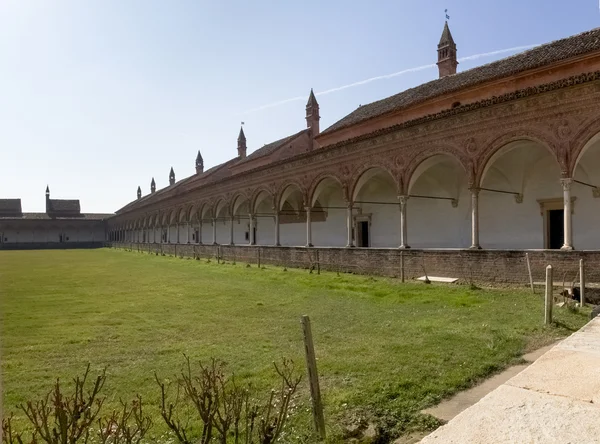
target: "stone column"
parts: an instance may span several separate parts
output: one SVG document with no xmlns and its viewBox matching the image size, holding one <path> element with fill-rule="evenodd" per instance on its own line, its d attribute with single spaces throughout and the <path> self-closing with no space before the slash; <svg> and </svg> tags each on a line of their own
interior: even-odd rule
<svg viewBox="0 0 600 444">
<path fill-rule="evenodd" d="M 275 210 L 275 246 L 280 246 L 280 228 L 279 211 Z"/>
<path fill-rule="evenodd" d="M 217 228 L 216 223 L 217 225 L 217 219 L 215 218 L 212 219 L 213 231 L 213 245 L 215 245 L 218 243 L 216 242 L 217 236 Z"/>
<path fill-rule="evenodd" d="M 354 246 L 352 234 L 352 204 L 350 201 L 347 206 L 347 222 L 346 220 L 347 226 L 347 247 L 352 247 Z"/>
<path fill-rule="evenodd" d="M 191 235 L 192 225 L 188 220 L 187 227 L 187 244 L 188 244 L 192 243 L 190 241 L 192 236 Z"/>
<path fill-rule="evenodd" d="M 230 218 L 230 245 L 234 245 L 234 217 L 233 214 Z"/>
<path fill-rule="evenodd" d="M 202 234 L 203 224 L 201 219 L 198 224 L 198 236 L 196 240 L 196 241 L 198 244 L 202 244 Z"/>
<path fill-rule="evenodd" d="M 573 250 L 572 235 L 572 219 L 571 190 L 572 178 L 566 178 L 561 180 L 563 190 L 564 212 L 564 243 L 561 249 L 564 250 Z"/>
<path fill-rule="evenodd" d="M 312 241 L 312 234 L 311 213 L 311 207 L 307 206 L 305 207 L 306 215 L 306 232 L 307 236 L 306 247 L 311 247 L 313 246 Z"/>
<path fill-rule="evenodd" d="M 471 196 L 471 201 L 472 209 L 471 207 L 472 237 L 472 242 L 471 249 L 481 249 L 479 241 L 479 211 L 478 202 L 479 188 L 470 188 Z"/>
<path fill-rule="evenodd" d="M 254 245 L 256 244 L 256 240 L 254 234 L 254 218 L 252 214 L 249 214 L 249 243 L 250 245 Z"/>
<path fill-rule="evenodd" d="M 400 217 L 401 227 L 401 243 L 400 248 L 405 249 L 410 248 L 407 241 L 407 202 L 409 197 L 405 195 L 399 196 L 400 204 L 400 213 L 401 219 Z"/>
<path fill-rule="evenodd" d="M 180 242 L 180 225 L 179 221 L 176 225 L 176 243 L 179 244 Z"/>
</svg>

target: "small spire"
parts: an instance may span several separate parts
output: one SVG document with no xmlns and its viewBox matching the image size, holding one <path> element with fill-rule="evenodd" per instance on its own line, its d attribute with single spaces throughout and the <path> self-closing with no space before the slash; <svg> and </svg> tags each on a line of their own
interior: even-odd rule
<svg viewBox="0 0 600 444">
<path fill-rule="evenodd" d="M 137 199 L 140 199 L 142 194 L 141 188 L 142 187 L 138 186 L 137 191 Z"/>
<path fill-rule="evenodd" d="M 309 97 L 306 107 L 306 116 L 307 128 L 311 128 L 312 138 L 319 134 L 320 130 L 319 125 L 320 116 L 319 111 L 319 105 L 317 101 L 312 88 L 311 89 Z"/>
<path fill-rule="evenodd" d="M 198 150 L 198 151 L 195 164 L 196 168 L 196 173 L 198 174 L 203 173 L 204 168 L 203 159 L 200 150 Z"/>
<path fill-rule="evenodd" d="M 439 42 L 438 46 L 441 46 L 449 44 L 453 44 L 455 43 L 451 33 L 448 25 L 448 21 L 445 21 L 445 23 L 442 35 Z"/>
<path fill-rule="evenodd" d="M 439 69 L 439 76 L 440 78 L 456 74 L 458 62 L 457 59 L 457 48 L 449 28 L 447 19 L 437 48 L 438 56 L 438 60 L 437 64 Z"/>
<path fill-rule="evenodd" d="M 241 126 L 240 131 L 238 138 L 238 156 L 242 159 L 246 157 L 247 150 L 246 139 L 243 129 Z"/>
<path fill-rule="evenodd" d="M 172 185 L 175 183 L 175 174 L 173 168 L 174 167 L 171 167 L 169 175 L 169 184 Z"/>
<path fill-rule="evenodd" d="M 316 104 L 317 108 L 319 106 L 315 96 L 312 87 L 311 89 L 308 101 L 306 106 L 309 107 L 315 106 Z"/>
<path fill-rule="evenodd" d="M 46 190 L 45 192 L 48 197 L 50 194 L 49 186 L 47 184 Z"/>
<path fill-rule="evenodd" d="M 156 190 L 156 185 L 154 177 L 153 177 L 151 181 L 151 193 L 154 193 Z"/>
</svg>

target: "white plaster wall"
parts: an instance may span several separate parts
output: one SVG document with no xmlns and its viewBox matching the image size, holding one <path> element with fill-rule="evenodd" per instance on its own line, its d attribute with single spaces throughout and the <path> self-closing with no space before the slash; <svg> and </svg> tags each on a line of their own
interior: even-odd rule
<svg viewBox="0 0 600 444">
<path fill-rule="evenodd" d="M 230 243 L 230 232 L 229 223 L 226 219 L 221 219 L 216 221 L 217 231 L 217 243 L 220 244 L 225 245 Z"/>
<path fill-rule="evenodd" d="M 234 244 L 238 245 L 242 245 L 249 244 L 249 240 L 246 240 L 245 236 L 249 226 L 249 217 L 245 215 L 240 215 L 234 219 Z"/>
<path fill-rule="evenodd" d="M 312 221 L 312 243 L 316 246 L 347 246 L 347 233 L 346 222 L 347 216 L 346 203 L 342 197 L 341 192 L 334 192 L 319 199 L 320 202 L 327 214 L 326 220 L 321 222 Z M 338 208 L 328 208 L 326 207 L 340 207 Z"/>
<path fill-rule="evenodd" d="M 480 219 L 480 243 L 483 248 L 496 249 L 537 249 L 544 248 L 544 232 L 543 219 L 537 199 L 562 198 L 562 188 L 560 184 L 560 171 L 557 163 L 544 148 L 530 145 L 523 149 L 516 149 L 498 159 L 487 173 L 481 186 L 485 187 L 519 192 L 523 193 L 523 203 L 517 204 L 513 195 L 481 191 L 479 197 Z"/>
<path fill-rule="evenodd" d="M 274 217 L 261 216 L 256 218 L 257 223 L 256 242 L 257 245 L 274 245 L 275 241 L 275 222 Z"/>
<path fill-rule="evenodd" d="M 457 199 L 458 203 L 457 207 L 453 207 L 451 201 L 439 199 L 428 199 L 413 197 L 409 198 L 407 205 L 407 213 L 408 245 L 414 248 L 465 248 L 471 245 L 471 196 L 466 184 L 465 172 L 459 167 L 450 167 L 446 164 L 439 164 L 429 169 L 416 180 L 410 191 L 411 195 L 443 197 Z"/>
<path fill-rule="evenodd" d="M 280 224 L 280 242 L 282 246 L 302 246 L 306 245 L 306 223 L 286 223 L 284 224 Z"/>
<path fill-rule="evenodd" d="M 600 198 L 594 198 L 593 193 L 591 188 L 574 182 L 571 187 L 571 195 L 576 198 L 574 205 L 574 212 L 572 216 L 572 225 L 573 245 L 575 249 L 585 250 L 592 249 L 600 249 L 600 237 L 599 233 L 600 221 Z M 583 153 L 575 170 L 574 178 L 593 185 L 600 186 L 600 143 L 597 142 L 592 145 Z"/>
<path fill-rule="evenodd" d="M 202 235 L 201 239 L 203 244 L 212 244 L 213 242 L 213 229 L 212 222 L 205 220 L 202 225 Z"/>
<path fill-rule="evenodd" d="M 360 214 L 364 216 L 371 213 L 370 240 L 370 246 L 375 247 L 384 248 L 389 247 L 394 248 L 400 246 L 400 205 L 354 204 L 362 210 L 360 212 L 354 210 L 354 215 Z M 387 202 L 398 202 L 397 194 L 393 186 L 385 181 L 381 181 L 373 179 L 363 187 L 354 201 Z"/>
</svg>

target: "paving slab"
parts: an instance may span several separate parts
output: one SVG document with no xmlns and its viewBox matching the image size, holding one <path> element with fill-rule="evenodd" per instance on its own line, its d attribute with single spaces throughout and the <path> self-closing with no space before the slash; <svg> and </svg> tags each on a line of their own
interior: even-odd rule
<svg viewBox="0 0 600 444">
<path fill-rule="evenodd" d="M 600 318 L 595 318 L 580 330 L 552 348 L 528 367 L 504 383 L 421 441 L 425 444 L 438 443 L 451 444 L 538 443 L 577 444 L 600 443 Z"/>
<path fill-rule="evenodd" d="M 523 359 L 529 362 L 524 364 L 512 366 L 501 372 L 485 380 L 476 386 L 464 391 L 458 393 L 452 397 L 443 401 L 437 405 L 422 411 L 444 421 L 448 421 L 452 419 L 461 412 L 476 403 L 486 395 L 522 371 L 553 347 L 555 343 L 523 355 Z"/>
<path fill-rule="evenodd" d="M 600 355 L 555 348 L 536 361 L 536 365 L 526 369 L 508 381 L 508 385 L 538 392 L 573 398 L 584 402 L 600 404 Z"/>
<path fill-rule="evenodd" d="M 421 444 L 516 444 L 597 444 L 600 439 L 600 408 L 593 404 L 567 398 L 554 396 L 507 385 L 503 385 L 485 397 L 477 404 L 461 413 L 451 421 L 423 439 Z"/>
</svg>

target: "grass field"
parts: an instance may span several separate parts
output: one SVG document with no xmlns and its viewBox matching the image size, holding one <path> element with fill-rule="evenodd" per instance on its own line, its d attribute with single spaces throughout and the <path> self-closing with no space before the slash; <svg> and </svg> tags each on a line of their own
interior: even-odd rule
<svg viewBox="0 0 600 444">
<path fill-rule="evenodd" d="M 374 417 L 393 434 L 435 426 L 435 422 L 418 411 L 518 360 L 523 351 L 540 346 L 581 327 L 586 321 L 584 314 L 556 309 L 557 326 L 543 328 L 543 298 L 515 290 L 471 290 L 466 287 L 400 283 L 394 280 L 331 273 L 311 274 L 304 270 L 260 269 L 239 264 L 220 264 L 105 249 L 101 250 L 33 251 L 0 252 L 0 307 L 4 411 L 16 411 L 15 404 L 46 394 L 56 376 L 70 380 L 90 362 L 95 372 L 106 366 L 108 378 L 104 391 L 110 407 L 121 397 L 131 399 L 137 392 L 150 402 L 157 435 L 164 433 L 157 405 L 159 393 L 153 376 L 174 377 L 181 367 L 184 352 L 195 360 L 216 357 L 226 360 L 239 375 L 264 390 L 276 381 L 271 363 L 284 356 L 294 359 L 304 372 L 304 362 L 300 315 L 311 315 L 330 442 L 339 442 L 340 422 L 358 413 Z M 307 441 L 311 429 L 308 388 L 303 384 L 299 409 L 292 421 L 299 441 Z"/>
</svg>

